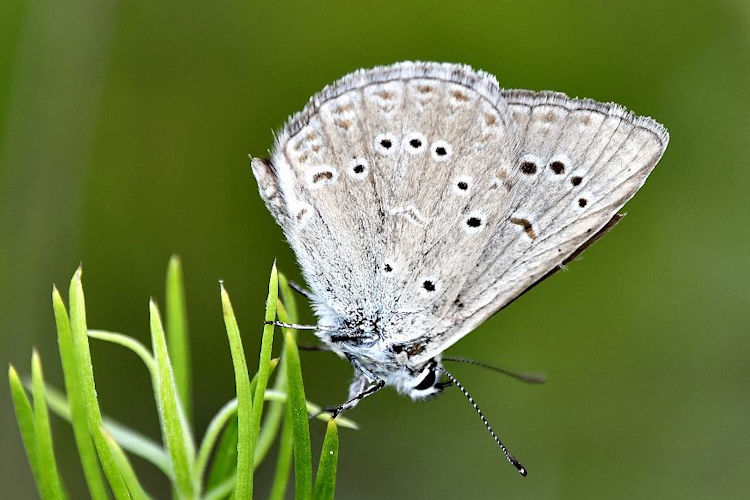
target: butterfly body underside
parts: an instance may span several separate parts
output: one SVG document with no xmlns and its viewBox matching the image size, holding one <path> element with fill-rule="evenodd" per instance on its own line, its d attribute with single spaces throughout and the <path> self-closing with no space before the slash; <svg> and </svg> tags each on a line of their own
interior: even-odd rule
<svg viewBox="0 0 750 500">
<path fill-rule="evenodd" d="M 358 376 L 351 392 L 377 379 L 415 398 L 432 394 L 424 378 L 433 375 L 441 353 L 501 308 L 555 270 L 618 220 L 617 211 L 637 192 L 662 155 L 669 139 L 665 128 L 652 119 L 635 115 L 616 104 L 571 98 L 559 93 L 501 89 L 493 76 L 462 65 L 408 62 L 351 73 L 313 97 L 304 110 L 293 116 L 279 134 L 270 160 L 253 159 L 252 165 L 262 197 L 293 248 L 311 292 L 322 330 L 318 335 L 334 351 L 352 361 Z"/>
</svg>

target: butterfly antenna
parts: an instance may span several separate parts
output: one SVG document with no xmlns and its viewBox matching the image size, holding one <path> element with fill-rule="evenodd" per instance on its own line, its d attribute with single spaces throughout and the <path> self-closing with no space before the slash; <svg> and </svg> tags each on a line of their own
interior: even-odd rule
<svg viewBox="0 0 750 500">
<path fill-rule="evenodd" d="M 499 437 L 492 428 L 483 413 L 480 409 L 476 402 L 461 383 L 449 372 L 444 368 L 439 368 L 448 378 L 453 385 L 459 389 L 468 400 L 477 413 L 490 434 L 494 440 L 501 449 L 506 458 L 518 471 L 524 478 L 527 474 L 527 470 L 514 457 L 503 443 Z"/>
<path fill-rule="evenodd" d="M 481 367 L 516 379 L 527 383 L 538 384 L 544 383 L 546 380 L 544 376 L 533 374 L 519 373 L 508 370 L 470 358 L 445 356 L 441 360 L 446 361 L 457 362 Z"/>
</svg>

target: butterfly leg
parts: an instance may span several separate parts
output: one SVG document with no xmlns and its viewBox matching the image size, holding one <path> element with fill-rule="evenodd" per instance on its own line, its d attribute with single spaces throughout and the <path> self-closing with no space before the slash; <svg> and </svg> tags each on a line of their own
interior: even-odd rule
<svg viewBox="0 0 750 500">
<path fill-rule="evenodd" d="M 330 352 L 331 350 L 321 345 L 314 345 L 298 344 L 297 346 L 298 350 L 302 351 L 323 352 Z"/>
<path fill-rule="evenodd" d="M 309 417 L 312 419 L 323 413 L 329 413 L 333 416 L 330 418 L 335 418 L 340 414 L 355 407 L 360 401 L 377 392 L 385 386 L 385 382 L 382 380 L 378 380 L 374 381 L 368 381 L 368 385 L 359 391 L 350 391 L 350 399 L 338 406 L 328 407 L 324 407 L 317 413 Z M 355 380 L 352 385 L 353 390 L 355 386 L 360 386 L 360 380 Z M 356 392 L 352 396 L 351 392 Z"/>
<path fill-rule="evenodd" d="M 311 291 L 305 288 L 297 283 L 293 281 L 289 281 L 289 286 L 296 292 L 309 300 L 313 300 L 313 295 Z"/>
<path fill-rule="evenodd" d="M 298 330 L 326 331 L 327 329 L 312 325 L 306 325 L 287 323 L 279 321 L 264 321 L 264 325 L 272 325 L 280 327 Z"/>
</svg>

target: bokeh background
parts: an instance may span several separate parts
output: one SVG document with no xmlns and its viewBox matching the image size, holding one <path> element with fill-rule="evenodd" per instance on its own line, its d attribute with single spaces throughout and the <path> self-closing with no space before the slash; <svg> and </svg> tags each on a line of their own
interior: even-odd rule
<svg viewBox="0 0 750 500">
<path fill-rule="evenodd" d="M 496 74 L 503 86 L 564 91 L 570 94 L 620 102 L 667 125 L 672 141 L 661 163 L 627 209 L 630 216 L 582 257 L 453 347 L 450 351 L 549 376 L 546 386 L 527 386 L 466 365 L 454 369 L 531 474 L 524 480 L 507 464 L 467 403 L 455 390 L 425 404 L 414 404 L 387 390 L 350 413 L 363 429 L 341 432 L 339 498 L 746 498 L 750 487 L 750 262 L 748 191 L 750 180 L 750 3 L 746 1 L 576 2 L 572 1 L 300 2 L 133 0 L 3 0 L 0 4 L 0 360 L 28 373 L 32 345 L 40 350 L 50 382 L 62 386 L 50 301 L 51 284 L 64 288 L 78 263 L 83 262 L 90 326 L 125 332 L 147 342 L 147 297 L 163 300 L 164 269 L 171 252 L 181 254 L 186 276 L 196 391 L 195 425 L 199 432 L 234 391 L 231 365 L 219 307 L 218 280 L 225 279 L 250 347 L 256 348 L 268 273 L 274 257 L 291 277 L 299 277 L 294 258 L 260 200 L 248 164 L 248 153 L 262 155 L 272 144 L 272 131 L 323 85 L 356 68 L 409 59 L 463 62 Z M 104 411 L 158 439 L 156 414 L 146 373 L 132 355 L 115 347 L 92 343 L 95 372 Z M 0 499 L 36 498 L 12 412 L 6 382 L 0 392 Z M 344 397 L 352 369 L 328 354 L 302 354 L 308 397 L 333 404 Z M 69 426 L 54 420 L 58 456 L 73 498 L 86 498 Z M 148 464 L 135 462 L 150 489 L 166 498 L 166 485 Z M 320 442 L 324 425 L 313 425 L 314 446 Z"/>
</svg>

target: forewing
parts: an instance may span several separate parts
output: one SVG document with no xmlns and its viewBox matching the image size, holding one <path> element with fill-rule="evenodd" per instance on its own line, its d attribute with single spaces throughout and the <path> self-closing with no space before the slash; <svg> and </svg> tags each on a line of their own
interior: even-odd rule
<svg viewBox="0 0 750 500">
<path fill-rule="evenodd" d="M 443 325 L 425 339 L 427 347 L 414 359 L 417 363 L 438 354 L 566 261 L 604 228 L 609 221 L 617 222 L 616 213 L 638 190 L 663 154 L 668 142 L 668 135 L 664 127 L 649 118 L 636 116 L 615 103 L 603 104 L 588 100 L 571 99 L 560 93 L 513 90 L 503 92 L 520 134 L 520 143 L 509 180 L 510 202 L 497 228 L 465 281 L 453 307 L 442 311 Z"/>
<path fill-rule="evenodd" d="M 373 322 L 384 337 L 403 342 L 422 337 L 441 323 L 440 314 L 449 309 L 491 238 L 499 230 L 510 207 L 509 178 L 518 147 L 518 133 L 494 77 L 459 65 L 424 63 L 401 63 L 393 66 L 353 73 L 315 96 L 301 113 L 293 117 L 281 133 L 270 161 L 253 160 L 253 168 L 263 197 L 297 255 L 307 282 L 315 294 L 320 313 L 332 312 L 355 323 Z"/>
</svg>

